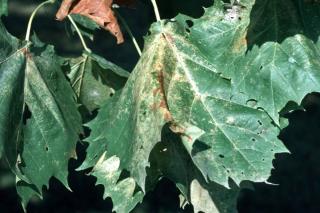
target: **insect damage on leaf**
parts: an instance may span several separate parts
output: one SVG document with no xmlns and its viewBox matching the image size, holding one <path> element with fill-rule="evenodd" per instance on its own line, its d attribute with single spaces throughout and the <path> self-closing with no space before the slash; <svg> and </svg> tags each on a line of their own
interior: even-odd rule
<svg viewBox="0 0 320 213">
<path fill-rule="evenodd" d="M 116 18 L 112 10 L 112 6 L 113 0 L 63 0 L 63 1 L 56 15 L 57 20 L 62 20 L 69 14 L 79 14 L 87 17 L 91 19 L 95 22 L 100 26 L 115 36 L 118 44 L 122 43 L 124 41 L 122 33 Z"/>
</svg>

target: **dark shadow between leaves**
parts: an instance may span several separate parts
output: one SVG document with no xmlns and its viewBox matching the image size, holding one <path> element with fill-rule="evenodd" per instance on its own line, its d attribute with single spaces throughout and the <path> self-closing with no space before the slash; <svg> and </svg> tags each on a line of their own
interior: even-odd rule
<svg viewBox="0 0 320 213">
<path fill-rule="evenodd" d="M 191 195 L 191 191 L 193 191 L 193 196 L 197 197 L 202 196 L 202 199 L 207 199 L 203 197 L 208 192 L 209 199 L 213 200 L 214 204 L 219 211 L 224 212 L 229 212 L 233 209 L 235 209 L 236 201 L 239 189 L 234 182 L 230 179 L 230 190 L 220 185 L 210 181 L 206 182 L 199 169 L 194 164 L 189 154 L 183 144 L 179 135 L 174 133 L 170 130 L 169 125 L 165 125 L 162 131 L 162 141 L 157 144 L 152 151 L 149 158 L 150 166 L 147 170 L 148 176 L 147 183 L 147 187 L 152 190 L 155 186 L 159 185 L 158 181 L 170 179 L 173 182 L 169 184 L 176 183 L 180 190 L 187 194 L 189 200 L 192 199 Z M 192 205 L 187 205 L 184 210 L 178 208 L 173 212 L 192 212 Z M 196 152 L 200 151 L 200 149 L 207 149 L 207 146 L 201 147 Z M 159 212 L 161 211 L 155 210 L 151 212 Z M 174 195 L 175 199 L 177 199 L 177 195 Z M 164 199 L 162 198 L 158 200 Z"/>
<path fill-rule="evenodd" d="M 268 41 L 272 41 L 280 43 L 287 38 L 298 34 L 302 34 L 317 43 L 320 32 L 320 2 L 316 0 L 256 0 L 250 15 L 250 19 L 251 21 L 248 30 L 247 37 L 248 49 L 252 49 L 254 45 L 260 46 Z"/>
<path fill-rule="evenodd" d="M 304 110 L 297 110 L 286 115 L 289 121 L 289 125 L 281 131 L 280 138 L 292 154 L 282 154 L 276 155 L 276 159 L 274 163 L 275 168 L 272 172 L 269 182 L 280 185 L 271 185 L 260 183 L 253 183 L 255 190 L 243 190 L 238 203 L 239 212 L 244 212 L 249 213 L 258 212 L 262 213 L 266 212 L 291 212 L 295 213 L 306 212 L 320 212 L 319 198 L 320 196 L 320 171 L 319 167 L 320 161 L 320 134 L 320 94 L 311 94 L 306 96 L 302 103 Z"/>
</svg>

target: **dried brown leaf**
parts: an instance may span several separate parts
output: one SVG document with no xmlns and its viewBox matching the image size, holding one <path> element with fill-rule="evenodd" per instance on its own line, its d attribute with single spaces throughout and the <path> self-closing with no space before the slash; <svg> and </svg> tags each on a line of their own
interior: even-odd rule
<svg viewBox="0 0 320 213">
<path fill-rule="evenodd" d="M 62 20 L 69 14 L 79 14 L 85 16 L 89 18 L 95 22 L 101 27 L 108 31 L 116 37 L 118 45 L 124 41 L 122 33 L 117 20 L 112 10 L 112 6 L 113 0 L 63 0 L 63 1 L 56 15 L 57 20 Z"/>
</svg>

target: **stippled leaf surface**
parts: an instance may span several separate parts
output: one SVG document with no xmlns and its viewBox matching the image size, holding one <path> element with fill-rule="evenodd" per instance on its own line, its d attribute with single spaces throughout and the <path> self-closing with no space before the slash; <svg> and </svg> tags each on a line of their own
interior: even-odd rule
<svg viewBox="0 0 320 213">
<path fill-rule="evenodd" d="M 85 140 L 91 142 L 87 152 L 87 158 L 81 168 L 93 167 L 99 158 L 105 151 L 107 146 L 107 152 L 110 157 L 115 155 L 121 159 L 120 169 L 127 169 L 136 180 L 140 186 L 144 186 L 146 174 L 145 167 L 149 165 L 148 160 L 149 155 L 154 145 L 161 140 L 161 130 L 163 125 L 170 120 L 170 115 L 167 108 L 164 96 L 162 83 L 164 78 L 160 70 L 162 65 L 158 62 L 164 55 L 158 55 L 162 50 L 163 43 L 155 41 L 160 37 L 156 36 L 151 38 L 153 41 L 146 50 L 146 54 L 141 58 L 133 73 L 128 80 L 126 85 L 119 96 L 115 97 L 113 102 L 107 103 L 99 112 L 99 116 L 87 126 L 92 130 L 90 137 Z M 152 69 L 145 73 L 147 67 Z"/>
<path fill-rule="evenodd" d="M 205 178 L 225 186 L 229 186 L 228 181 L 230 177 L 238 184 L 243 180 L 266 181 L 272 168 L 272 162 L 275 153 L 286 152 L 286 149 L 277 138 L 279 130 L 272 122 L 268 114 L 261 110 L 246 104 L 243 98 L 233 97 L 231 82 L 221 76 L 220 68 L 208 60 L 205 53 L 194 40 L 190 40 L 184 24 L 185 17 L 179 16 L 178 21 L 157 23 L 151 28 L 151 35 L 147 38 L 145 51 L 118 99 L 114 104 L 108 104 L 88 126 L 93 130 L 91 136 L 87 139 L 89 143 L 88 156 L 83 167 L 93 166 L 105 148 L 111 154 L 121 158 L 121 168 L 128 170 L 142 188 L 144 188 L 146 175 L 145 170 L 149 164 L 148 160 L 150 152 L 161 139 L 161 132 L 164 124 L 168 124 L 173 132 L 181 136 L 182 141 L 191 158 Z M 207 10 L 208 14 L 217 7 L 213 7 Z M 105 147 L 100 145 L 105 143 Z"/>
<path fill-rule="evenodd" d="M 67 76 L 70 78 L 71 84 L 78 99 L 78 102 L 82 104 L 90 111 L 98 108 L 108 99 L 113 96 L 115 92 L 122 88 L 126 81 L 129 75 L 127 71 L 97 55 L 90 53 L 83 53 L 83 56 L 76 59 L 70 60 L 70 71 Z"/>
<path fill-rule="evenodd" d="M 317 59 L 319 55 L 317 44 L 319 33 L 320 4 L 314 1 L 292 0 L 288 1 L 282 0 L 265 1 L 261 0 L 253 1 L 249 0 L 229 5 L 216 1 L 214 9 L 207 10 L 202 19 L 185 19 L 193 24 L 189 37 L 201 50 L 208 59 L 215 67 L 220 67 L 219 71 L 227 78 L 231 78 L 233 93 L 236 97 L 239 93 L 247 94 L 247 100 L 256 100 L 256 107 L 261 107 L 271 116 L 275 123 L 279 126 L 279 113 L 286 105 L 288 101 L 292 101 L 299 105 L 304 96 L 309 93 L 319 91 L 319 64 Z"/>
<path fill-rule="evenodd" d="M 40 192 L 43 185 L 48 186 L 49 179 L 54 176 L 67 186 L 68 164 L 68 160 L 72 157 L 76 157 L 75 150 L 76 143 L 78 139 L 78 135 L 81 131 L 81 120 L 73 96 L 73 92 L 62 71 L 56 57 L 52 46 L 32 46 L 27 56 L 26 76 L 25 87 L 25 99 L 26 105 L 31 112 L 31 116 L 26 122 L 24 129 L 24 147 L 21 155 L 23 163 L 21 169 L 28 180 L 36 186 Z"/>
<path fill-rule="evenodd" d="M 247 37 L 250 50 L 244 57 L 240 58 L 234 64 L 235 70 L 229 69 L 229 75 L 232 79 L 234 90 L 248 95 L 248 97 L 258 101 L 257 106 L 264 108 L 279 126 L 279 113 L 286 105 L 288 101 L 292 101 L 299 105 L 304 97 L 309 93 L 320 91 L 319 54 L 319 50 L 316 44 L 319 35 L 320 11 L 320 6 L 318 2 L 296 0 L 284 1 L 262 1 L 258 0 L 252 9 L 250 25 L 248 27 Z"/>
<path fill-rule="evenodd" d="M 35 193 L 42 193 L 42 186 L 48 186 L 49 179 L 53 176 L 60 180 L 64 185 L 68 186 L 67 175 L 68 177 L 68 162 L 71 157 L 75 157 L 75 147 L 78 140 L 78 136 L 82 130 L 81 125 L 81 119 L 76 106 L 72 89 L 62 71 L 58 62 L 58 58 L 55 54 L 52 46 L 47 46 L 35 39 L 33 44 L 27 44 L 28 46 L 20 46 L 18 40 L 9 35 L 1 24 L 0 30 L 1 38 L 1 68 L 0 72 L 1 90 L 1 119 L 0 134 L 1 138 L 0 143 L 1 150 L 13 169 L 18 174 L 20 179 L 33 186 Z M 25 114 L 25 120 L 22 124 L 22 115 Z M 18 163 L 16 169 L 14 164 L 17 160 Z M 28 199 L 22 198 L 23 202 Z"/>
</svg>

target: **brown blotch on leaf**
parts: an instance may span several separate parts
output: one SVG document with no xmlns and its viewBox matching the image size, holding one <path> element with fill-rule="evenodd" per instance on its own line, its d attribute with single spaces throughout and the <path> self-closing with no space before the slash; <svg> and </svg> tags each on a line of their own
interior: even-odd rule
<svg viewBox="0 0 320 213">
<path fill-rule="evenodd" d="M 120 28 L 117 20 L 113 11 L 112 10 L 112 6 L 113 0 L 63 0 L 63 1 L 56 15 L 56 19 L 60 21 L 64 19 L 67 15 L 72 14 L 77 14 L 85 16 L 96 22 L 99 26 L 108 31 L 116 37 L 118 44 L 123 43 L 124 39 Z"/>
<path fill-rule="evenodd" d="M 248 42 L 247 41 L 246 36 L 244 36 L 242 37 L 236 41 L 233 48 L 233 52 L 240 52 L 244 46 L 245 47 L 246 47 Z"/>
<path fill-rule="evenodd" d="M 27 59 L 31 59 L 32 55 L 27 47 L 26 47 L 22 49 L 21 50 L 21 51 Z"/>
</svg>

